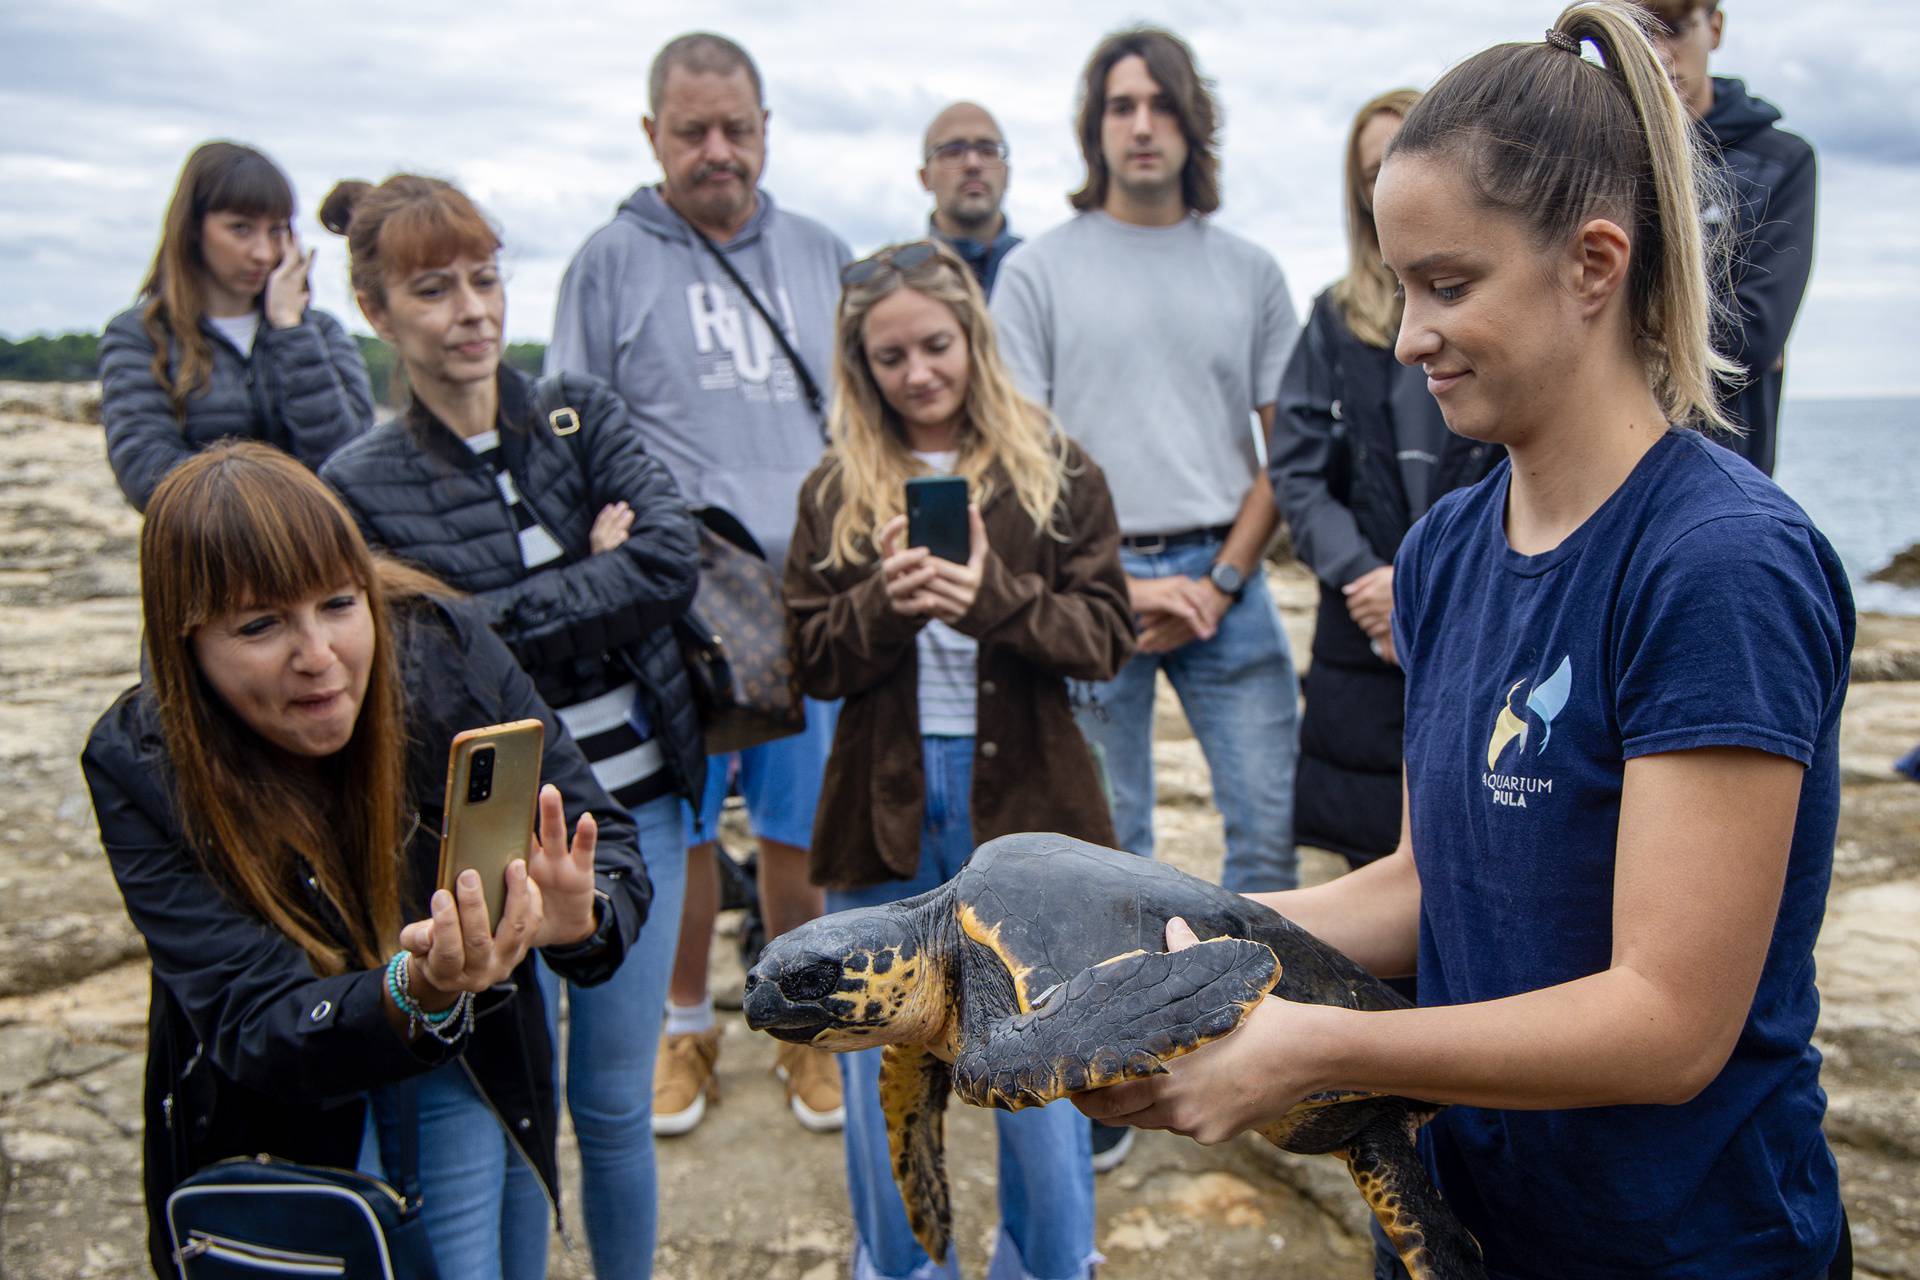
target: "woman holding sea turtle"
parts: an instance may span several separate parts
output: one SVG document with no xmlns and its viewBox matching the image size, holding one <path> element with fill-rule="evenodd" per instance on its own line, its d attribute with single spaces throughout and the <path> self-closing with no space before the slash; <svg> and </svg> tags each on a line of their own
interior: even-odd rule
<svg viewBox="0 0 1920 1280">
<path fill-rule="evenodd" d="M 214 140 L 194 149 L 182 171 L 163 224 L 161 240 L 136 305 L 111 320 L 100 340 L 102 415 L 110 465 L 130 504 L 143 511 L 156 485 L 173 467 L 219 438 L 263 439 L 316 470 L 332 451 L 370 426 L 374 401 L 358 346 L 333 317 L 308 306 L 311 253 L 302 253 L 290 226 L 294 199 L 288 179 L 268 157 L 250 147 Z"/>
<path fill-rule="evenodd" d="M 926 241 L 892 247 L 847 267 L 837 323 L 836 387 L 827 459 L 805 484 L 784 578 L 802 685 L 812 698 L 845 698 L 816 818 L 812 873 L 834 911 L 906 899 L 955 876 L 977 842 L 1027 829 L 1053 829 L 1111 845 L 1114 835 L 1093 759 L 1070 714 L 1067 679 L 1109 679 L 1132 651 L 1132 626 L 1111 499 L 1100 471 L 1036 405 L 1017 394 L 998 354 L 984 299 L 969 269 L 948 248 Z M 994 1275 L 1061 1277 L 1086 1276 L 1093 1254 L 1093 1192 L 1087 1124 L 1071 1108 L 1058 1105 L 998 1117 L 1002 1227 Z M 858 1231 L 855 1276 L 952 1275 L 953 1257 L 930 1260 L 915 1240 L 893 1180 L 879 1090 L 880 1050 L 843 1054 L 849 1189 Z M 906 545 L 905 486 L 910 477 L 943 473 L 964 477 L 970 498 L 970 546 L 964 565 Z"/>
<path fill-rule="evenodd" d="M 1489 1274 L 1502 1277 L 1808 1277 L 1851 1273 L 1835 1163 L 1823 1137 L 1812 954 L 1830 878 L 1839 797 L 1838 728 L 1853 635 L 1853 610 L 1841 562 L 1803 512 L 1758 471 L 1689 426 L 1721 427 L 1712 384 L 1729 366 L 1709 345 L 1710 247 L 1701 244 L 1702 168 L 1695 138 L 1636 9 L 1596 2 L 1569 7 L 1541 42 L 1498 46 L 1455 67 L 1410 111 L 1378 177 L 1375 207 L 1383 256 L 1406 291 L 1396 355 L 1423 367 L 1452 432 L 1507 447 L 1510 461 L 1474 488 L 1446 496 L 1408 537 L 1395 562 L 1393 641 L 1407 674 L 1405 814 L 1398 851 L 1331 884 L 1260 898 L 1381 975 L 1419 973 L 1421 1009 L 1372 1013 L 1265 999 L 1242 1030 L 1173 1064 L 1171 1073 L 1083 1096 L 1089 1114 L 1216 1141 L 1271 1120 L 1317 1089 L 1375 1090 L 1454 1104 L 1428 1126 L 1422 1148 L 1442 1193 L 1484 1248 Z"/>
</svg>

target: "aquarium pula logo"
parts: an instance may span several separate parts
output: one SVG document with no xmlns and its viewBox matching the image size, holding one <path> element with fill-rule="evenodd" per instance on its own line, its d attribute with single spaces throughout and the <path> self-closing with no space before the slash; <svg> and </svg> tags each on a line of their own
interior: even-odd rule
<svg viewBox="0 0 1920 1280">
<path fill-rule="evenodd" d="M 1570 694 L 1572 677 L 1570 656 L 1563 656 L 1561 663 L 1548 678 L 1535 684 L 1524 700 L 1524 710 L 1533 714 L 1541 722 L 1542 734 L 1536 753 L 1544 751 L 1551 737 L 1552 723 L 1565 706 Z M 1524 677 L 1510 686 L 1500 708 L 1487 750 L 1487 766 L 1490 773 L 1497 774 L 1502 755 L 1517 742 L 1519 751 L 1524 753 L 1531 734 L 1531 726 L 1525 716 L 1513 709 L 1514 696 L 1529 682 Z"/>
</svg>

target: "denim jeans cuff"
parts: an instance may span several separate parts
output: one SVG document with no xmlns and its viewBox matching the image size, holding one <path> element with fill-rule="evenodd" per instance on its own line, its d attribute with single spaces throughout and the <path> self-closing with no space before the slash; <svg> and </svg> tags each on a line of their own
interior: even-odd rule
<svg viewBox="0 0 1920 1280">
<path fill-rule="evenodd" d="M 926 1260 L 906 1275 L 897 1277 L 889 1276 L 879 1270 L 865 1244 L 856 1231 L 854 1255 L 850 1272 L 852 1280 L 947 1280 L 959 1277 L 957 1262 L 951 1253 L 948 1266 Z"/>
<path fill-rule="evenodd" d="M 1065 1277 L 1040 1277 L 1027 1270 L 1017 1245 L 1004 1226 L 998 1231 L 985 1280 L 1089 1280 L 1095 1267 L 1107 1259 L 1096 1249 L 1091 1251 L 1077 1270 Z"/>
</svg>

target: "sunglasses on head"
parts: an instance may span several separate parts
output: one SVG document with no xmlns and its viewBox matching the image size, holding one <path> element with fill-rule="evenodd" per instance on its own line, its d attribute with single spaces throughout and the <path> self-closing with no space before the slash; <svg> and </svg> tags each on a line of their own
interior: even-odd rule
<svg viewBox="0 0 1920 1280">
<path fill-rule="evenodd" d="M 922 240 L 884 249 L 866 258 L 853 262 L 842 268 L 840 278 L 844 287 L 852 287 L 872 281 L 889 269 L 903 274 L 922 267 L 938 258 L 937 246 L 931 240 Z"/>
</svg>

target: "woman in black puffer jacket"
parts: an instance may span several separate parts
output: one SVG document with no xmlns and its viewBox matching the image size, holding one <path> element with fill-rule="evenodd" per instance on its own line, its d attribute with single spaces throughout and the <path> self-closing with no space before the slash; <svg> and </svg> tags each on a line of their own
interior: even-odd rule
<svg viewBox="0 0 1920 1280">
<path fill-rule="evenodd" d="M 597 1276 L 648 1275 L 654 1246 L 656 1201 L 650 1088 L 685 880 L 685 845 L 679 798 L 701 795 L 706 761 L 697 718 L 671 625 L 692 601 L 697 573 L 696 527 L 665 466 L 643 451 L 617 394 L 595 378 L 571 375 L 535 381 L 500 363 L 505 300 L 494 230 L 461 192 L 438 180 L 400 174 L 378 186 L 343 182 L 322 206 L 322 221 L 349 239 L 352 279 L 361 308 L 377 332 L 396 347 L 412 391 L 411 407 L 338 453 L 323 469 L 371 541 L 474 596 L 584 751 L 603 786 L 634 818 L 657 897 L 652 922 L 620 974 L 601 989 L 572 991 L 567 1089 L 582 1155 L 584 1207 Z"/>
<path fill-rule="evenodd" d="M 1269 457 L 1270 477 L 1297 555 L 1319 579 L 1320 595 L 1310 664 L 1303 682 L 1305 704 L 1295 784 L 1295 841 L 1340 853 L 1356 866 L 1392 852 L 1399 841 L 1404 682 L 1393 652 L 1390 626 L 1393 558 L 1409 528 L 1442 494 L 1484 478 L 1505 452 L 1449 433 L 1420 369 L 1398 365 L 1391 348 L 1400 323 L 1394 280 L 1383 266 L 1372 214 L 1372 187 L 1387 145 L 1420 94 L 1410 89 L 1384 93 L 1361 107 L 1350 130 L 1346 157 L 1349 273 L 1318 297 L 1283 378 Z"/>
<path fill-rule="evenodd" d="M 336 447 L 369 428 L 374 412 L 368 376 L 356 345 L 333 317 L 308 307 L 311 254 L 301 253 L 289 226 L 294 197 L 284 174 L 259 151 L 227 142 L 208 142 L 189 155 L 166 216 L 161 241 L 137 305 L 110 321 L 99 344 L 103 420 L 111 468 L 131 505 L 143 512 L 154 488 L 170 469 L 214 441 L 232 437 L 259 439 L 280 448 L 315 470 Z"/>
</svg>

